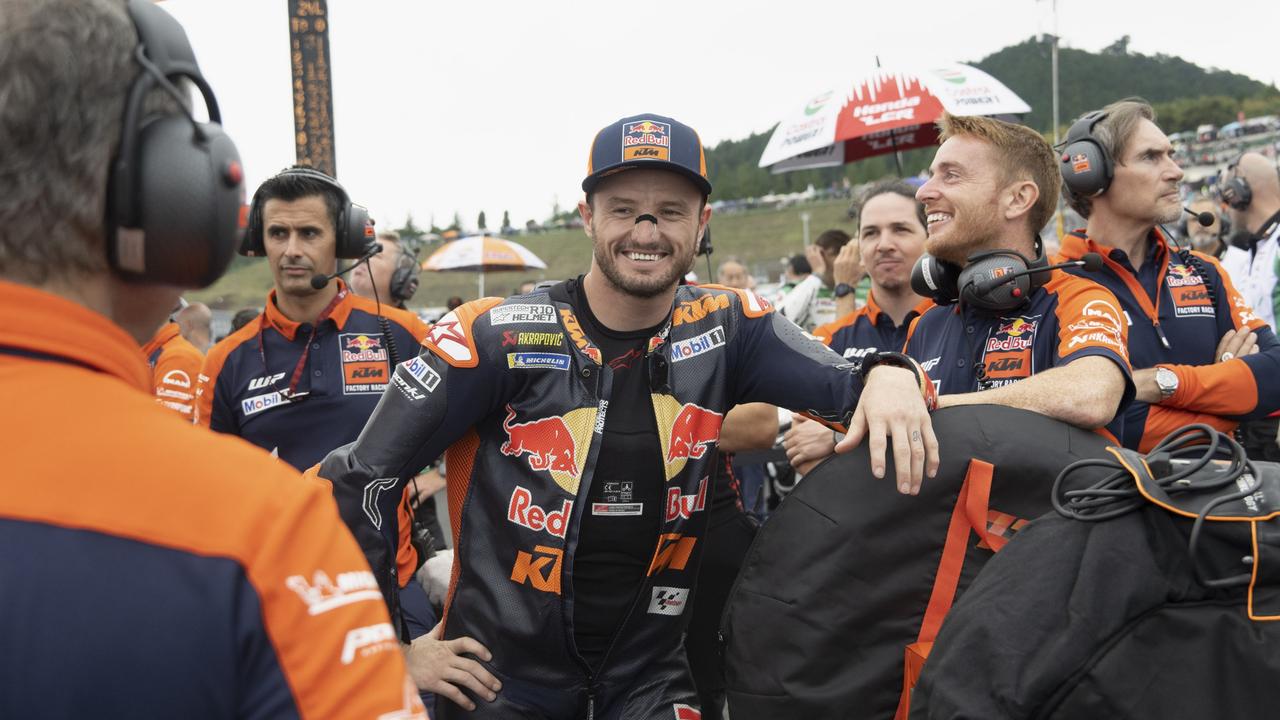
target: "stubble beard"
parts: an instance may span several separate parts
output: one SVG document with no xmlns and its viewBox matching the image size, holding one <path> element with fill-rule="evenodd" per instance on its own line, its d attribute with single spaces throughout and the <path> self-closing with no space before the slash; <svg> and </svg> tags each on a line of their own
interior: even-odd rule
<svg viewBox="0 0 1280 720">
<path fill-rule="evenodd" d="M 604 243 L 596 242 L 593 253 L 595 262 L 607 280 L 618 290 L 638 298 L 648 299 L 672 290 L 687 270 L 680 269 L 691 267 L 694 253 L 689 253 L 688 257 L 682 259 L 676 255 L 676 248 L 670 248 L 672 261 L 669 271 L 663 275 L 628 276 L 619 270 L 609 249 Z M 591 233 L 595 236 L 594 222 Z"/>
</svg>

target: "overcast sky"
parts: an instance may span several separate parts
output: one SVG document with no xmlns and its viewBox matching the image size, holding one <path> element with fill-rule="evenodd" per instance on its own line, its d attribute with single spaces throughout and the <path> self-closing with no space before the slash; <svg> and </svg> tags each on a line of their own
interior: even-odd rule
<svg viewBox="0 0 1280 720">
<path fill-rule="evenodd" d="M 356 201 L 366 205 L 382 226 L 399 226 L 410 211 L 419 225 L 449 223 L 455 209 L 469 228 L 481 209 L 494 229 L 507 209 L 514 225 L 549 216 L 554 201 L 567 208 L 578 202 L 589 141 L 600 127 L 623 116 L 645 112 L 671 115 L 697 128 L 706 145 L 764 130 L 823 89 L 843 89 L 880 59 L 884 66 L 972 61 L 1054 27 L 1049 0 L 918 0 L 914 2 L 760 0 L 657 2 L 564 1 L 328 0 L 338 175 Z M 162 4 L 184 24 L 246 166 L 249 189 L 294 161 L 287 0 L 168 0 Z M 1128 33 L 1131 52 L 1175 54 L 1202 66 L 1228 69 L 1271 84 L 1280 79 L 1275 33 L 1280 26 L 1280 3 L 1268 0 L 1229 4 L 1190 1 L 1058 0 L 1058 29 L 1064 45 L 1095 52 Z"/>
</svg>

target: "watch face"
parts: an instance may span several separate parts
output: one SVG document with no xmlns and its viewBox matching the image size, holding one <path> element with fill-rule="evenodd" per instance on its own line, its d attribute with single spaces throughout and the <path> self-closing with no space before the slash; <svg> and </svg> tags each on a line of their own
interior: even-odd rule
<svg viewBox="0 0 1280 720">
<path fill-rule="evenodd" d="M 841 283 L 836 285 L 833 294 L 837 297 L 844 297 L 854 292 L 854 288 L 846 283 Z"/>
</svg>

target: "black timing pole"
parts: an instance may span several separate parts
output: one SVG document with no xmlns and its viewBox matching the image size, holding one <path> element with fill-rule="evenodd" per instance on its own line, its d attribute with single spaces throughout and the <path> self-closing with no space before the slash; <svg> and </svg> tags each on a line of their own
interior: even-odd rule
<svg viewBox="0 0 1280 720">
<path fill-rule="evenodd" d="M 290 30 L 292 86 L 297 164 L 310 166 L 336 178 L 331 71 L 328 32 L 327 0 L 288 0 Z"/>
</svg>

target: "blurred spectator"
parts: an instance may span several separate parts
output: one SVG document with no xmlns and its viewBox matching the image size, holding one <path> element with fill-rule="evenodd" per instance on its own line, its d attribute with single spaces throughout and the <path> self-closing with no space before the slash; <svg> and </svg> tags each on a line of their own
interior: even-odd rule
<svg viewBox="0 0 1280 720">
<path fill-rule="evenodd" d="M 849 234 L 840 229 L 830 229 L 819 235 L 812 245 L 805 249 L 805 257 L 812 270 L 811 274 L 789 291 L 778 303 L 778 312 L 806 330 L 832 321 L 836 318 L 835 276 L 835 262 L 841 251 L 850 240 Z M 846 292 L 852 292 L 852 287 L 848 287 Z"/>
<path fill-rule="evenodd" d="M 465 302 L 460 296 L 450 296 L 446 302 L 447 311 L 452 311 L 461 306 Z"/>
<path fill-rule="evenodd" d="M 252 321 L 263 311 L 259 308 L 255 308 L 244 308 L 236 312 L 232 318 L 231 323 L 231 331 L 233 333 Z"/>
<path fill-rule="evenodd" d="M 751 289 L 755 284 L 745 265 L 735 257 L 729 257 L 719 265 L 717 276 L 717 284 L 743 289 Z"/>
<path fill-rule="evenodd" d="M 172 319 L 192 307 L 181 302 L 168 323 L 163 324 L 141 349 L 152 371 L 152 382 L 157 403 L 174 412 L 190 423 L 193 419 L 195 384 L 204 359 L 204 353 L 185 338 L 178 323 Z"/>
<path fill-rule="evenodd" d="M 1222 257 L 1226 246 L 1225 241 L 1223 218 L 1219 215 L 1218 204 L 1208 198 L 1197 198 L 1188 204 L 1188 209 L 1195 213 L 1209 213 L 1213 218 L 1213 223 L 1208 226 L 1203 226 L 1194 218 L 1189 215 L 1185 215 L 1183 221 L 1186 228 L 1186 237 L 1193 250 L 1218 258 Z"/>
<path fill-rule="evenodd" d="M 525 280 L 513 290 L 513 295 L 523 295 L 528 294 L 534 291 L 538 281 L 530 280 Z"/>
<path fill-rule="evenodd" d="M 212 343 L 211 333 L 212 313 L 207 305 L 194 301 L 176 313 L 175 318 L 183 337 L 197 349 L 202 355 L 207 352 Z"/>
</svg>

